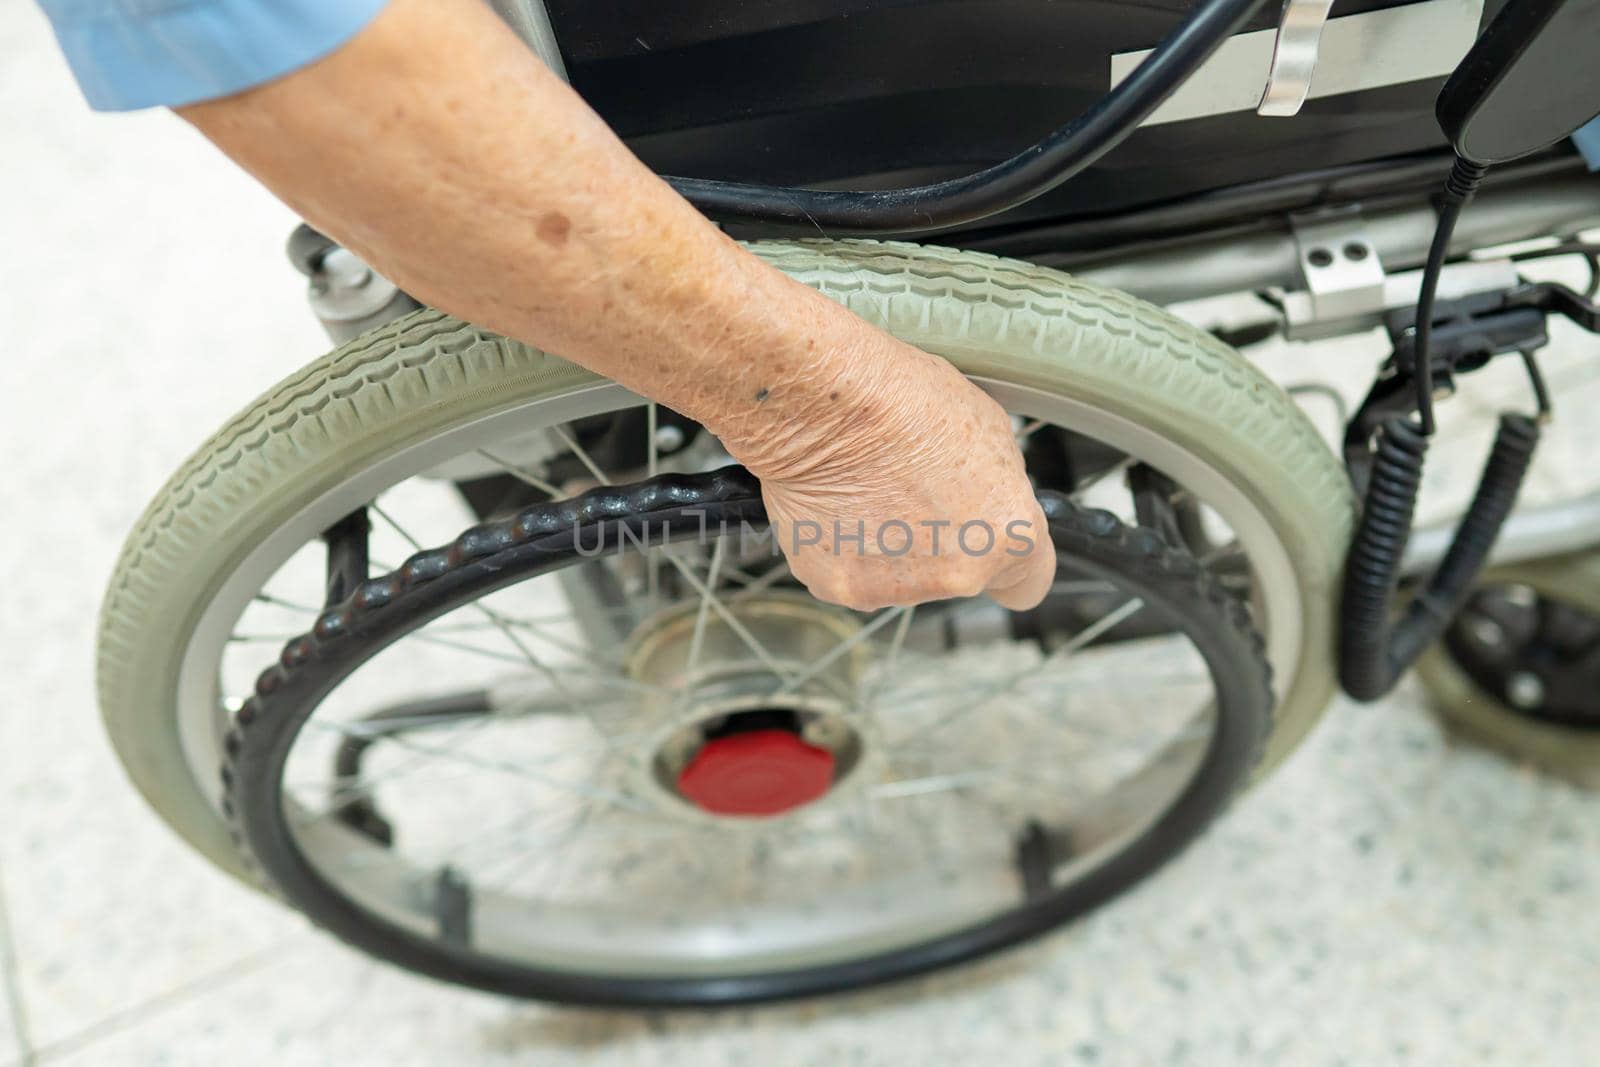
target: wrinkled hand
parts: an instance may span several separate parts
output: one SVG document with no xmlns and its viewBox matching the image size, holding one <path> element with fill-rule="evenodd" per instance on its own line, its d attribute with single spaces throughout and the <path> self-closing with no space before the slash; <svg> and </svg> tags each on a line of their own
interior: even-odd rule
<svg viewBox="0 0 1600 1067">
<path fill-rule="evenodd" d="M 821 394 L 827 401 L 760 434 L 746 446 L 729 448 L 761 479 L 768 515 L 794 575 L 817 598 L 861 611 L 985 593 L 1009 610 L 1027 610 L 1043 600 L 1055 575 L 1055 555 L 1041 510 L 1030 487 L 1008 414 L 949 364 L 874 330 L 863 330 L 847 363 L 855 370 Z"/>
</svg>

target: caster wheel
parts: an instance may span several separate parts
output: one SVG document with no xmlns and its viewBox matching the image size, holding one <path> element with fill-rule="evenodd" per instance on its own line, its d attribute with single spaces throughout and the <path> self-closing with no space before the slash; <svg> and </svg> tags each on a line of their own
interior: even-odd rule
<svg viewBox="0 0 1600 1067">
<path fill-rule="evenodd" d="M 1588 788 L 1600 788 L 1600 553 L 1591 552 L 1506 566 L 1488 572 L 1440 643 L 1421 660 L 1418 670 L 1437 715 L 1463 736 Z"/>
</svg>

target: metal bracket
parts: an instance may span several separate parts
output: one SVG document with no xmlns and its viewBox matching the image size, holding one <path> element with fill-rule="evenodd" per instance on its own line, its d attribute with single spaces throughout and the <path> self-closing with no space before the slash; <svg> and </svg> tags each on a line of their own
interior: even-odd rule
<svg viewBox="0 0 1600 1067">
<path fill-rule="evenodd" d="M 341 344 L 371 329 L 400 317 L 420 307 L 418 303 L 352 253 L 340 246 L 333 246 L 321 259 L 308 281 L 308 297 L 313 311 L 333 341 Z"/>
<path fill-rule="evenodd" d="M 1300 313 L 1316 323 L 1344 319 L 1381 311 L 1385 305 L 1385 273 L 1359 213 L 1290 219 L 1308 302 Z"/>
<path fill-rule="evenodd" d="M 1323 28 L 1328 19 L 1333 0 L 1284 0 L 1283 8 L 1266 85 L 1257 108 L 1258 115 L 1286 117 L 1297 114 L 1308 95 L 1319 56 Z"/>
</svg>

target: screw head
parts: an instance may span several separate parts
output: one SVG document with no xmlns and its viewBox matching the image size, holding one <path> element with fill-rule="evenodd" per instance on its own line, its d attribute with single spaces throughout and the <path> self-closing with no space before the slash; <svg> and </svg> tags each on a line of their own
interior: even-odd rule
<svg viewBox="0 0 1600 1067">
<path fill-rule="evenodd" d="M 1483 645 L 1498 646 L 1505 640 L 1504 630 L 1496 620 L 1485 617 L 1477 617 L 1470 622 L 1470 632 L 1474 640 Z"/>
<path fill-rule="evenodd" d="M 674 451 L 683 446 L 686 436 L 682 428 L 671 424 L 658 426 L 654 435 L 654 442 L 657 449 L 664 452 Z"/>
<path fill-rule="evenodd" d="M 1538 593 L 1531 587 L 1524 584 L 1517 584 L 1506 587 L 1504 595 L 1507 602 L 1519 608 L 1525 609 L 1534 607 L 1538 601 Z"/>
<path fill-rule="evenodd" d="M 1507 680 L 1506 693 L 1512 704 L 1519 708 L 1527 710 L 1539 707 L 1544 702 L 1545 688 L 1541 678 L 1530 672 L 1522 671 L 1514 674 Z"/>
</svg>

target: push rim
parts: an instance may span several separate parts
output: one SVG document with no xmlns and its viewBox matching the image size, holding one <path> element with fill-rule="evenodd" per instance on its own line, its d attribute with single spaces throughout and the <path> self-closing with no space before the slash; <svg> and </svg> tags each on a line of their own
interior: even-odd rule
<svg viewBox="0 0 1600 1067">
<path fill-rule="evenodd" d="M 849 924 L 850 902 L 837 895 L 824 899 L 826 944 L 804 943 L 758 916 L 739 935 L 742 957 L 727 939 L 708 953 L 704 928 L 678 929 L 678 953 L 659 940 L 632 957 L 619 953 L 616 924 L 628 922 L 627 914 L 608 915 L 603 938 L 569 938 L 574 927 L 549 912 L 532 925 L 497 898 L 473 896 L 474 934 L 451 929 L 437 907 L 463 891 L 449 868 L 441 869 L 431 908 L 416 912 L 418 878 L 399 878 L 381 862 L 352 866 L 346 860 L 363 845 L 381 854 L 337 819 L 309 818 L 275 790 L 297 732 L 321 700 L 360 665 L 289 647 L 283 662 L 297 664 L 286 687 L 274 682 L 245 711 L 247 745 L 234 737 L 230 770 L 248 839 L 282 891 L 326 926 L 362 947 L 425 973 L 501 991 L 584 1002 L 661 1003 L 744 1001 L 833 990 L 931 969 L 1033 936 L 1111 895 L 1181 847 L 1216 811 L 1251 765 L 1269 701 L 1263 665 L 1239 604 L 1220 591 L 1196 563 L 1142 530 L 1131 534 L 1103 513 L 1093 517 L 1063 503 L 1051 510 L 1067 580 L 1111 580 L 1168 616 L 1202 656 L 1217 696 L 1203 741 L 1181 736 L 1163 753 L 1130 777 L 1131 789 L 1086 807 L 1086 821 L 1065 828 L 1081 845 L 1097 819 L 1121 812 L 1116 835 L 1051 867 L 1060 888 L 1032 887 L 1019 906 L 1015 887 L 978 909 L 916 913 L 928 885 L 879 887 L 878 927 Z M 506 583 L 518 567 L 504 555 L 473 588 L 441 594 L 423 614 L 435 619 Z M 351 623 L 358 662 L 414 627 L 390 614 L 391 633 L 370 641 Z M 507 958 L 509 946 L 534 945 L 532 958 Z M 640 932 L 624 929 L 620 941 L 636 948 Z M 1149 796 L 1159 778 L 1162 796 Z"/>
</svg>

